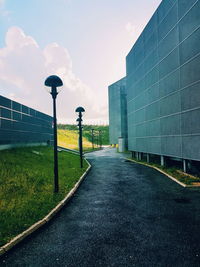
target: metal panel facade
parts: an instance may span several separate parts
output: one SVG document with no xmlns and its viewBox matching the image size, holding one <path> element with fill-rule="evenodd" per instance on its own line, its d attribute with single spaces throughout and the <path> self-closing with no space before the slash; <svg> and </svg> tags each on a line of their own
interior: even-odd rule
<svg viewBox="0 0 200 267">
<path fill-rule="evenodd" d="M 52 142 L 53 138 L 52 124 L 53 118 L 50 116 L 28 107 L 4 97 L 0 95 L 0 145 L 5 145 L 25 143 L 43 143 Z"/>
<path fill-rule="evenodd" d="M 128 142 L 128 150 L 156 154 L 194 160 L 200 160 L 200 1 L 190 0 L 163 0 L 126 58 L 127 68 L 126 86 L 127 90 Z"/>
<path fill-rule="evenodd" d="M 126 141 L 127 137 L 127 109 L 126 88 L 126 79 L 124 78 L 109 86 L 108 90 L 109 96 L 109 136 L 110 144 L 118 144 L 118 138 L 121 137 L 125 138 Z"/>
</svg>

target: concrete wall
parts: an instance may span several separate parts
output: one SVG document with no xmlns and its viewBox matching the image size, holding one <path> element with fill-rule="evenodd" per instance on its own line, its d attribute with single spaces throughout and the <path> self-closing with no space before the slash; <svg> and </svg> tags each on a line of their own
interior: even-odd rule
<svg viewBox="0 0 200 267">
<path fill-rule="evenodd" d="M 128 133 L 128 150 L 195 160 L 200 160 L 200 1 L 192 0 L 163 0 L 137 41 L 127 56 L 126 60 L 127 66 L 127 75 L 126 79 L 127 93 Z"/>
<path fill-rule="evenodd" d="M 0 149 L 25 144 L 36 144 L 47 143 L 47 141 L 52 141 L 53 137 L 53 133 L 52 124 L 53 118 L 50 116 L 11 100 L 0 95 Z"/>
<path fill-rule="evenodd" d="M 125 138 L 126 141 L 127 139 L 127 109 L 126 88 L 126 82 L 125 78 L 122 79 L 113 84 L 108 87 L 109 101 L 109 136 L 110 144 L 118 144 L 118 138 L 121 137 Z"/>
</svg>

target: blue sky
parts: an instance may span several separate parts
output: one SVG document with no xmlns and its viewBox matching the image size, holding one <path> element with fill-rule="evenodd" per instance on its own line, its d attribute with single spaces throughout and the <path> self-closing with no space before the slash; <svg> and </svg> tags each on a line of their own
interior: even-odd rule
<svg viewBox="0 0 200 267">
<path fill-rule="evenodd" d="M 122 78 L 125 74 L 125 57 L 161 1 L 161 0 L 77 0 L 0 0 L 0 94 L 14 99 L 27 105 L 47 113 L 51 115 L 51 100 L 42 85 L 46 75 L 59 74 L 64 81 L 64 86 L 58 98 L 58 118 L 63 122 L 74 122 L 74 110 L 78 104 L 86 107 L 85 119 L 92 122 L 106 121 L 108 116 L 107 103 L 107 89 L 108 85 Z"/>
</svg>

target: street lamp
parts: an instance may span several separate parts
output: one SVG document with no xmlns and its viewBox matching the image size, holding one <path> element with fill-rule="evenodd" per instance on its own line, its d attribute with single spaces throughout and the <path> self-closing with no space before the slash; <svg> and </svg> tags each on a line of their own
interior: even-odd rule
<svg viewBox="0 0 200 267">
<path fill-rule="evenodd" d="M 53 113 L 54 131 L 54 191 L 56 194 L 59 190 L 58 175 L 58 164 L 57 145 L 57 129 L 56 110 L 56 98 L 58 93 L 57 88 L 58 87 L 62 86 L 63 84 L 62 80 L 57 76 L 55 75 L 51 75 L 53 76 L 49 76 L 45 81 L 45 86 L 52 88 L 49 91 L 52 96 L 53 100 Z"/>
<path fill-rule="evenodd" d="M 101 130 L 99 130 L 99 141 L 100 149 L 102 146 L 102 139 Z"/>
<path fill-rule="evenodd" d="M 83 107 L 80 107 L 76 108 L 75 112 L 77 112 L 79 117 L 78 118 L 77 120 L 79 128 L 79 143 L 80 159 L 80 165 L 81 169 L 83 166 L 82 147 L 82 112 L 86 112 L 85 111 Z"/>
<path fill-rule="evenodd" d="M 91 129 L 92 133 L 92 147 L 94 151 L 94 129 Z"/>
</svg>

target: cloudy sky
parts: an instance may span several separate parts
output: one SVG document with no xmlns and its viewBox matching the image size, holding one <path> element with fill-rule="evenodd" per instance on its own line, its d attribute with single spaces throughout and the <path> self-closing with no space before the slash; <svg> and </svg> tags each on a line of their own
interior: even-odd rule
<svg viewBox="0 0 200 267">
<path fill-rule="evenodd" d="M 43 84 L 47 76 L 54 74 L 59 75 L 63 81 L 64 85 L 57 98 L 58 116 L 59 122 L 75 123 L 76 115 L 74 111 L 77 106 L 83 106 L 85 110 L 84 119 L 89 123 L 102 123 L 108 121 L 107 86 L 125 76 L 125 58 L 128 53 L 159 4 L 162 0 L 41 0 L 0 0 L 0 94 L 48 114 L 52 114 L 52 100 Z"/>
</svg>

